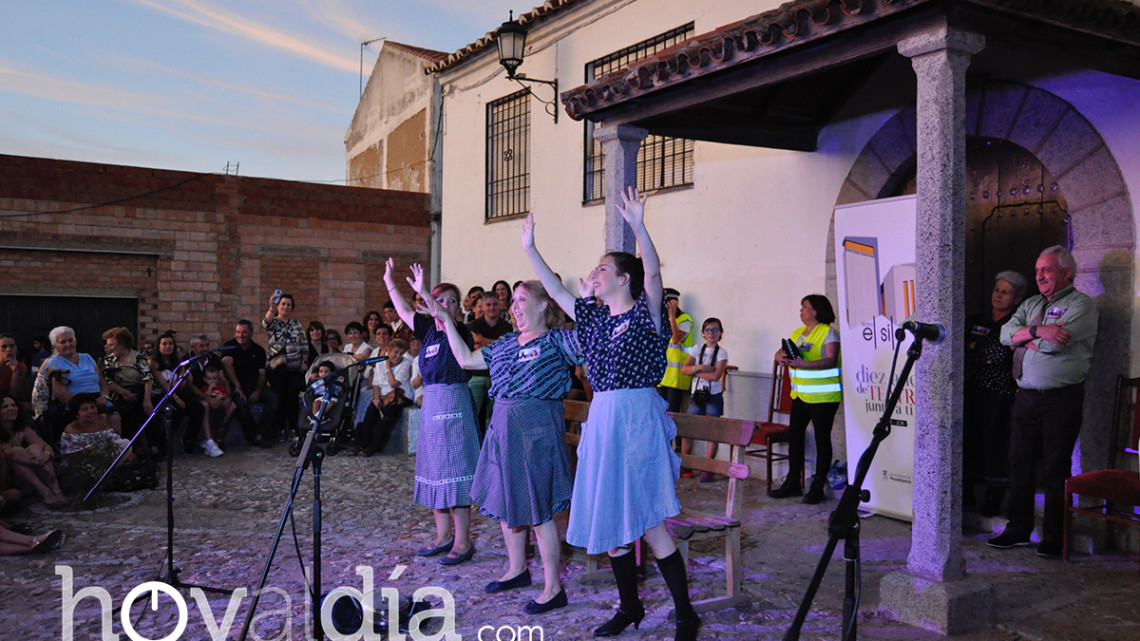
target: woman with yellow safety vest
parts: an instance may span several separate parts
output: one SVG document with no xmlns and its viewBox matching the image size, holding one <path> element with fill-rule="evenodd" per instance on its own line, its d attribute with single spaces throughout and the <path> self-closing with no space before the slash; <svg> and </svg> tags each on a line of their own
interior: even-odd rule
<svg viewBox="0 0 1140 641">
<path fill-rule="evenodd" d="M 836 320 L 833 309 L 826 296 L 811 294 L 801 300 L 800 318 L 805 325 L 792 333 L 791 340 L 798 347 L 800 358 L 790 358 L 781 350 L 776 352 L 776 359 L 789 367 L 793 401 L 790 415 L 789 472 L 781 487 L 769 493 L 774 498 L 782 498 L 803 496 L 803 504 L 819 504 L 825 497 L 823 490 L 832 455 L 831 434 L 834 418 L 842 397 L 840 373 L 839 334 L 829 325 Z M 799 480 L 804 464 L 805 434 L 809 421 L 814 427 L 816 450 L 816 469 L 808 492 L 804 496 Z"/>
<path fill-rule="evenodd" d="M 690 389 L 692 377 L 683 373 L 682 368 L 688 357 L 688 352 L 693 346 L 693 336 L 691 331 L 693 323 L 691 316 L 679 308 L 679 293 L 676 289 L 664 288 L 666 310 L 669 323 L 669 344 L 666 351 L 666 371 L 658 387 L 658 391 L 668 404 L 668 411 L 681 412 L 687 407 L 686 396 Z M 691 476 L 691 472 L 686 475 L 683 470 L 683 476 Z"/>
</svg>

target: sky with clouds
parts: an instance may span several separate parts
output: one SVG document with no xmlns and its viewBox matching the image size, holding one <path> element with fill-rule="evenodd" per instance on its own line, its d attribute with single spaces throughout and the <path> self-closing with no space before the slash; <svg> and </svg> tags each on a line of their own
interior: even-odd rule
<svg viewBox="0 0 1140 641">
<path fill-rule="evenodd" d="M 359 96 L 361 41 L 383 38 L 450 53 L 480 38 L 506 20 L 509 10 L 524 13 L 540 2 L 498 0 L 156 0 L 3 0 L 0 44 L 0 153 L 204 172 L 222 173 L 228 163 L 240 163 L 240 175 L 344 184 L 344 138 Z M 379 41 L 364 50 L 365 80 L 376 57 Z"/>
</svg>

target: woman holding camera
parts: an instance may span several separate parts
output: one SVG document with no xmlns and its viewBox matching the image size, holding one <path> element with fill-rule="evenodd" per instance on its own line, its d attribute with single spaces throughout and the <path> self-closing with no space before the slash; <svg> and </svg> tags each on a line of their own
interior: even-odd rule
<svg viewBox="0 0 1140 641">
<path fill-rule="evenodd" d="M 103 333 L 106 353 L 100 362 L 101 373 L 107 384 L 111 400 L 121 418 L 121 428 L 128 438 L 133 437 L 153 410 L 151 395 L 153 391 L 154 379 L 146 356 L 135 349 L 135 337 L 126 327 L 115 327 Z M 165 435 L 161 422 L 152 420 L 144 437 L 155 453 L 165 450 Z"/>
<path fill-rule="evenodd" d="M 693 387 L 687 414 L 718 417 L 723 415 L 724 407 L 723 388 L 721 382 L 728 365 L 727 351 L 720 346 L 719 342 L 723 335 L 723 327 L 719 318 L 711 317 L 704 321 L 701 332 L 705 344 L 689 348 L 689 354 L 681 369 L 683 375 L 692 377 Z M 707 458 L 716 458 L 717 443 L 709 441 L 707 445 Z M 692 454 L 692 440 L 682 438 L 682 454 Z M 701 472 L 700 482 L 711 482 L 716 478 L 711 472 Z"/>
<path fill-rule="evenodd" d="M 53 438 L 58 437 L 58 433 L 75 416 L 66 406 L 74 395 L 80 393 L 95 393 L 99 412 L 110 414 L 109 419 L 114 428 L 119 429 L 119 416 L 110 409 L 109 388 L 94 358 L 87 354 L 78 352 L 75 331 L 69 326 L 59 326 L 50 331 L 49 339 L 56 353 L 42 363 L 39 376 L 47 378 L 50 383 L 50 397 L 57 405 L 58 415 L 51 418 L 57 431 L 53 431 Z M 47 410 L 47 400 L 44 405 L 36 411 Z"/>
<path fill-rule="evenodd" d="M 805 325 L 792 333 L 791 340 L 797 346 L 800 358 L 791 358 L 782 350 L 777 351 L 775 358 L 789 368 L 793 399 L 790 416 L 789 471 L 781 487 L 769 493 L 774 498 L 803 497 L 804 504 L 817 504 L 825 500 L 824 488 L 832 454 L 831 435 L 834 418 L 842 397 L 840 374 L 839 335 L 829 324 L 835 321 L 834 310 L 826 296 L 811 294 L 801 300 L 800 319 Z M 804 495 L 799 479 L 803 469 L 806 429 L 809 422 L 813 425 L 816 445 L 816 469 L 808 492 Z"/>
<path fill-rule="evenodd" d="M 293 317 L 295 305 L 292 294 L 277 292 L 271 297 L 270 305 L 261 322 L 267 333 L 267 356 L 268 360 L 267 375 L 268 382 L 280 399 L 284 410 L 282 414 L 286 421 L 285 434 L 290 437 L 297 428 L 299 416 L 299 394 L 304 386 L 304 365 L 308 357 L 308 339 L 301 323 Z"/>
</svg>

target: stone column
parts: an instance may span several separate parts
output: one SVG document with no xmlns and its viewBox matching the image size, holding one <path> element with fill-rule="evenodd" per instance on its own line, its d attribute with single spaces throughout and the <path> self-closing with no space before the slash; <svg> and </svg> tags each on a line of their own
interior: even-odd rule
<svg viewBox="0 0 1140 641">
<path fill-rule="evenodd" d="M 905 622 L 954 634 L 986 624 L 992 595 L 990 586 L 982 580 L 967 578 L 961 549 L 962 427 L 963 406 L 965 197 L 966 174 L 965 107 L 966 73 L 972 55 L 984 47 L 983 37 L 946 27 L 899 42 L 898 51 L 911 59 L 917 78 L 917 216 L 916 255 L 918 266 L 916 289 L 919 321 L 943 324 L 947 337 L 938 345 L 927 345 L 915 368 L 917 393 L 914 447 L 913 499 L 915 515 L 907 571 L 886 575 L 881 584 L 882 605 Z"/>
<path fill-rule="evenodd" d="M 649 133 L 644 129 L 627 125 L 601 126 L 594 131 L 595 138 L 602 143 L 605 159 L 604 175 L 605 195 L 605 252 L 620 251 L 636 253 L 636 238 L 617 210 L 616 203 L 620 202 L 622 192 L 629 186 L 636 186 L 636 160 L 640 145 Z"/>
</svg>

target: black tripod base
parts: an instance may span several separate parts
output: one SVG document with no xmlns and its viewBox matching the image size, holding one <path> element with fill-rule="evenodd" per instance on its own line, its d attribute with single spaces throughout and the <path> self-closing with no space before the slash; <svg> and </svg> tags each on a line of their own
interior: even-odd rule
<svg viewBox="0 0 1140 641">
<path fill-rule="evenodd" d="M 183 582 L 178 578 L 181 568 L 168 567 L 167 572 L 159 574 L 155 579 L 159 582 L 164 583 L 176 589 L 199 589 L 205 592 L 226 595 L 231 595 L 234 590 L 197 584 Z M 169 561 L 169 555 L 166 560 Z"/>
</svg>

